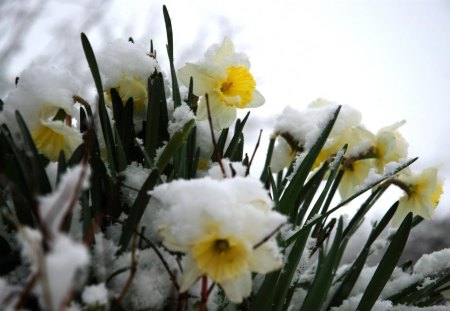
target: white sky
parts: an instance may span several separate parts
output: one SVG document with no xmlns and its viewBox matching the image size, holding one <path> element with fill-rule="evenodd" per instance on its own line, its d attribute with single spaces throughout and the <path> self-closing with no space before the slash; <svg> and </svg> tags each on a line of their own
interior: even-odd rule
<svg viewBox="0 0 450 311">
<path fill-rule="evenodd" d="M 160 59 L 164 66 L 166 42 L 161 4 L 167 4 L 174 28 L 176 62 L 180 67 L 185 60 L 193 61 L 198 60 L 209 45 L 220 42 L 226 34 L 234 41 L 237 49 L 249 55 L 260 92 L 266 97 L 266 105 L 252 112 L 252 118 L 266 122 L 263 126 L 268 136 L 273 118 L 288 104 L 300 109 L 316 98 L 321 97 L 343 104 L 349 104 L 362 112 L 364 124 L 372 131 L 406 118 L 407 123 L 401 130 L 410 145 L 410 155 L 421 157 L 412 168 L 417 170 L 433 165 L 441 165 L 442 176 L 450 176 L 450 60 L 450 2 L 445 0 L 327 1 L 312 0 L 308 1 L 236 1 L 191 0 L 145 1 L 118 1 L 106 12 L 106 23 L 110 25 L 110 36 L 127 38 L 131 36 L 137 41 L 146 43 L 153 37 Z M 82 53 L 77 25 L 77 1 L 55 1 L 48 6 L 42 19 L 26 38 L 24 53 L 20 53 L 10 69 L 12 80 L 32 59 L 55 44 L 68 44 L 75 41 L 74 49 Z M 444 188 L 445 194 L 437 211 L 438 215 L 447 214 L 446 209 L 450 210 L 449 179 Z M 87 33 L 95 49 L 101 47 L 106 37 L 94 29 Z M 65 36 L 54 42 L 48 30 L 53 25 L 60 25 Z M 263 157 L 265 150 L 261 147 L 259 156 Z"/>
</svg>

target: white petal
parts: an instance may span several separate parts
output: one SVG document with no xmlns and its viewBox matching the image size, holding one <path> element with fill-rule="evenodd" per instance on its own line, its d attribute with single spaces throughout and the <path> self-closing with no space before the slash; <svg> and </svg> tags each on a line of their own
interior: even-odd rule
<svg viewBox="0 0 450 311">
<path fill-rule="evenodd" d="M 217 49 L 215 57 L 215 62 L 220 63 L 224 62 L 227 58 L 229 58 L 233 55 L 234 51 L 234 46 L 231 40 L 227 37 L 225 37 L 222 43 L 218 49 Z"/>
<path fill-rule="evenodd" d="M 203 96 L 207 92 L 213 89 L 215 85 L 217 79 L 215 78 L 203 68 L 195 64 L 188 63 L 178 71 L 178 76 L 184 85 L 189 86 L 190 78 L 193 77 L 193 93 L 198 96 Z"/>
<path fill-rule="evenodd" d="M 246 105 L 246 108 L 254 108 L 262 106 L 265 102 L 265 99 L 260 92 L 255 89 L 253 93 L 253 96 L 251 102 Z"/>
<path fill-rule="evenodd" d="M 209 97 L 210 109 L 211 113 L 211 117 L 214 129 L 219 130 L 230 127 L 229 126 L 233 123 L 236 118 L 237 112 L 235 107 L 229 107 L 222 103 L 220 101 L 215 95 Z M 203 97 L 199 104 L 197 112 L 197 116 L 198 120 L 204 120 L 208 119 L 206 101 Z"/>
<path fill-rule="evenodd" d="M 181 282 L 180 292 L 184 292 L 190 288 L 198 279 L 202 274 L 200 270 L 198 268 L 195 262 L 191 256 L 187 255 L 184 259 L 183 272 L 183 274 Z"/>
<path fill-rule="evenodd" d="M 250 295 L 252 287 L 252 283 L 251 276 L 250 272 L 248 271 L 241 276 L 235 279 L 228 281 L 220 283 L 220 285 L 224 291 L 226 296 L 231 302 L 236 303 L 241 303 L 244 298 Z"/>
<path fill-rule="evenodd" d="M 270 240 L 253 251 L 252 256 L 250 259 L 250 270 L 255 272 L 264 274 L 281 268 L 282 264 L 281 256 L 279 252 L 278 247 L 275 240 Z"/>
</svg>

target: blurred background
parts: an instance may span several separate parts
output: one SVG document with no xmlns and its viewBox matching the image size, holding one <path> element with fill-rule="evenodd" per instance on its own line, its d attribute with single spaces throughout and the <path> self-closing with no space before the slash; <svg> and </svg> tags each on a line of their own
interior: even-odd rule
<svg viewBox="0 0 450 311">
<path fill-rule="evenodd" d="M 161 64 L 168 69 L 165 46 L 166 42 L 162 5 L 166 4 L 172 19 L 174 34 L 176 64 L 178 68 L 188 61 L 197 61 L 211 44 L 220 43 L 225 35 L 230 37 L 238 50 L 249 55 L 258 90 L 266 97 L 266 105 L 251 112 L 249 153 L 260 127 L 265 129 L 264 138 L 268 137 L 277 115 L 287 104 L 301 110 L 318 97 L 353 106 L 362 112 L 364 124 L 372 131 L 404 119 L 408 122 L 400 130 L 410 144 L 409 152 L 411 157 L 419 156 L 419 160 L 411 166 L 415 171 L 438 164 L 442 176 L 447 179 L 440 205 L 436 211 L 436 221 L 443 223 L 442 228 L 448 228 L 447 219 L 450 212 L 450 2 L 445 0 L 312 1 L 286 0 L 276 2 L 265 0 L 254 1 L 230 0 L 226 1 L 198 0 L 183 1 L 105 0 L 0 0 L 0 97 L 4 98 L 14 86 L 14 79 L 33 61 L 57 64 L 68 68 L 91 83 L 79 37 L 80 32 L 86 32 L 95 51 L 100 50 L 107 42 L 117 38 L 130 38 L 147 45 L 152 38 Z M 434 226 L 431 232 L 439 237 L 448 234 Z M 264 158 L 265 146 L 259 149 L 259 158 Z M 430 232 L 427 226 L 423 232 Z"/>
</svg>

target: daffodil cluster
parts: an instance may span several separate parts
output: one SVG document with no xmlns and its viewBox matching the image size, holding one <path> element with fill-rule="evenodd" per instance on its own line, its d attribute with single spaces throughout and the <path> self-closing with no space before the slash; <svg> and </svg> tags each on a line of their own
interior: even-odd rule
<svg viewBox="0 0 450 311">
<path fill-rule="evenodd" d="M 6 309 L 71 310 L 195 310 L 312 310 L 349 310 L 402 304 L 402 299 L 413 305 L 434 304 L 423 298 L 440 296 L 450 276 L 448 260 L 440 260 L 439 268 L 427 269 L 427 257 L 417 264 L 412 275 L 396 265 L 414 221 L 431 218 L 444 189 L 436 167 L 431 167 L 417 173 L 409 168 L 408 144 L 399 131 L 404 121 L 371 132 L 362 123 L 361 112 L 319 98 L 303 110 L 288 106 L 277 118 L 260 177 L 255 179 L 253 162 L 259 154 L 256 147 L 251 157 L 244 142 L 243 130 L 248 118 L 237 119 L 237 109 L 255 108 L 264 104 L 246 54 L 237 52 L 229 37 L 209 48 L 202 59 L 175 69 L 170 19 L 164 7 L 167 33 L 171 83 L 158 63 L 152 46 L 150 52 L 131 39 L 114 41 L 95 54 L 86 36 L 82 33 L 81 40 L 94 82 L 82 83 L 68 71 L 53 66 L 33 65 L 21 74 L 17 85 L 0 104 L 0 263 L 0 305 Z M 402 196 L 373 228 L 364 248 L 351 266 L 339 266 L 351 237 L 358 229 L 364 215 L 390 185 L 403 190 Z M 378 236 L 392 220 L 395 229 L 380 265 L 366 266 L 366 260 Z M 370 189 L 372 193 L 359 211 L 348 222 L 333 212 Z M 336 189 L 344 201 L 333 207 Z M 409 280 L 407 284 L 391 286 L 399 278 Z M 381 291 L 383 286 L 392 291 L 391 296 Z M 432 257 L 443 258 L 447 251 Z M 375 303 L 378 296 L 387 300 Z"/>
<path fill-rule="evenodd" d="M 372 179 L 373 175 L 382 175 L 387 164 L 399 163 L 407 159 L 408 153 L 408 144 L 398 130 L 406 122 L 402 121 L 382 128 L 375 134 L 369 131 L 361 122 L 361 114 L 353 108 L 343 105 L 333 128 L 317 158 L 314 167 L 316 168 L 325 161 L 331 161 L 343 146 L 347 144 L 347 149 L 341 169 L 344 173 L 339 186 L 339 191 L 342 198 L 346 199 L 355 193 L 357 189 Z M 338 105 L 322 99 L 318 99 L 309 105 L 307 109 L 302 112 L 288 106 L 277 119 L 274 136 L 277 140 L 271 163 L 271 169 L 273 173 L 277 173 L 292 163 L 297 155 L 308 152 L 324 124 L 330 118 L 330 114 Z M 408 170 L 393 178 L 389 183 L 395 184 L 405 191 L 405 195 L 400 201 L 400 206 L 393 223 L 398 226 L 409 211 L 430 220 L 442 192 L 442 182 L 438 177 L 436 168 L 428 168 L 418 175 L 412 173 Z"/>
</svg>

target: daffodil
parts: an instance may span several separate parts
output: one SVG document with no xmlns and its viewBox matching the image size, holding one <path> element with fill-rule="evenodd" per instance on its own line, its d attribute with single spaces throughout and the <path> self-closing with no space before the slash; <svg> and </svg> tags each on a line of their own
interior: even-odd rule
<svg viewBox="0 0 450 311">
<path fill-rule="evenodd" d="M 148 79 L 155 71 L 160 71 L 159 66 L 155 59 L 147 54 L 144 48 L 139 45 L 123 40 L 117 40 L 107 45 L 103 52 L 98 54 L 98 61 L 100 73 L 101 73 L 103 86 L 106 93 L 107 104 L 111 105 L 111 89 L 115 88 L 119 95 L 124 105 L 132 97 L 134 106 L 134 120 L 137 121 L 145 120 L 148 100 Z"/>
<path fill-rule="evenodd" d="M 439 179 L 437 168 L 433 167 L 424 170 L 419 174 L 417 174 L 407 171 L 407 173 L 400 175 L 397 180 L 391 181 L 405 191 L 405 195 L 400 198 L 397 211 L 393 218 L 393 225 L 398 226 L 409 212 L 413 212 L 415 215 L 419 215 L 425 219 L 431 219 L 435 209 L 443 192 L 443 182 Z"/>
<path fill-rule="evenodd" d="M 164 208 L 159 218 L 160 233 L 163 238 L 163 244 L 170 250 L 185 253 L 181 283 L 181 292 L 187 291 L 201 276 L 206 276 L 221 286 L 229 300 L 239 304 L 251 291 L 251 272 L 267 273 L 281 267 L 282 263 L 279 249 L 274 238 L 270 237 L 273 231 L 286 221 L 285 217 L 271 209 L 271 201 L 260 182 L 253 179 L 241 177 L 229 178 L 218 180 L 207 177 L 188 181 L 178 180 L 155 188 L 151 193 L 153 197 L 160 201 Z"/>
<path fill-rule="evenodd" d="M 51 160 L 56 161 L 62 150 L 67 158 L 82 143 L 82 137 L 78 129 L 72 126 L 72 119 L 78 111 L 74 108 L 74 102 L 73 97 L 79 90 L 78 84 L 69 72 L 61 70 L 55 67 L 51 68 L 35 65 L 24 71 L 20 78 L 17 88 L 10 93 L 5 101 L 4 118 L 17 137 L 20 137 L 14 115 L 16 110 L 20 112 L 27 125 L 36 146 L 39 151 Z"/>
<path fill-rule="evenodd" d="M 379 172 L 383 173 L 385 165 L 390 162 L 397 162 L 407 157 L 408 144 L 404 138 L 397 130 L 401 126 L 406 122 L 402 121 L 394 124 L 390 126 L 385 127 L 379 130 L 374 140 L 374 149 L 376 160 L 376 165 Z"/>
<path fill-rule="evenodd" d="M 201 62 L 196 64 L 188 63 L 179 70 L 179 79 L 188 87 L 191 76 L 193 79 L 193 93 L 201 98 L 198 105 L 197 116 L 199 120 L 206 120 L 208 117 L 205 94 L 208 94 L 210 108 L 212 121 L 214 128 L 218 130 L 229 127 L 236 118 L 237 109 L 260 107 L 264 102 L 264 98 L 256 89 L 256 83 L 254 78 L 250 71 L 250 64 L 246 55 L 235 52 L 234 46 L 230 39 L 225 38 L 220 46 L 214 45 L 205 53 L 205 59 Z"/>
</svg>

